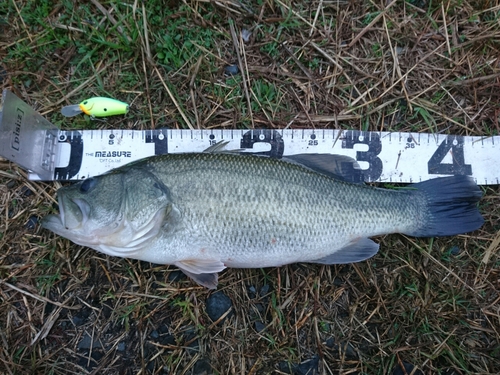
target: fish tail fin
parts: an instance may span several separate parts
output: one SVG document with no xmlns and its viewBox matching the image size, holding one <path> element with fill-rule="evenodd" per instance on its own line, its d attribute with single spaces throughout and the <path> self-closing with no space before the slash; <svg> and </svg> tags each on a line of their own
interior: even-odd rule
<svg viewBox="0 0 500 375">
<path fill-rule="evenodd" d="M 477 204 L 482 196 L 482 192 L 476 184 L 473 179 L 467 176 L 451 176 L 449 177 L 437 178 L 411 185 L 411 187 L 416 188 L 421 194 L 423 193 L 427 201 L 426 213 L 421 217 L 421 223 L 417 229 L 406 234 L 417 237 L 450 236 L 473 231 L 481 227 L 484 221 L 478 209 Z"/>
</svg>

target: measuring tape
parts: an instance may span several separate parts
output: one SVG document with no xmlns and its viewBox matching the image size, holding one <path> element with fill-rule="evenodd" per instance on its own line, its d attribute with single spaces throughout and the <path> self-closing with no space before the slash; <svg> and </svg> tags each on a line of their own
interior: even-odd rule
<svg viewBox="0 0 500 375">
<path fill-rule="evenodd" d="M 57 160 L 54 179 L 61 180 L 77 180 L 104 173 L 112 169 L 145 157 L 169 153 L 200 152 L 221 141 L 227 141 L 226 149 L 241 149 L 242 151 L 279 158 L 289 155 L 309 153 L 319 153 L 342 154 L 356 159 L 362 170 L 366 182 L 383 182 L 406 183 L 417 182 L 440 176 L 453 175 L 468 175 L 473 177 L 478 184 L 498 184 L 500 179 L 500 149 L 500 137 L 465 137 L 449 135 L 437 135 L 422 133 L 403 133 L 326 130 L 177 130 L 160 129 L 151 131 L 107 130 L 60 131 L 58 141 Z"/>
<path fill-rule="evenodd" d="M 301 129 L 273 130 L 269 129 L 255 130 L 179 130 L 163 129 L 139 131 L 135 130 L 98 130 L 60 131 L 25 103 L 10 92 L 4 92 L 0 124 L 0 154 L 32 171 L 29 178 L 40 180 L 78 180 L 104 173 L 133 161 L 155 155 L 170 153 L 200 152 L 221 141 L 228 142 L 224 149 L 231 150 L 238 149 L 242 151 L 277 158 L 295 154 L 318 153 L 342 154 L 357 159 L 366 182 L 411 183 L 449 175 L 470 175 L 480 185 L 500 184 L 500 136 L 484 137 L 462 136 L 422 133 L 392 132 L 371 132 L 352 130 L 325 130 Z"/>
</svg>

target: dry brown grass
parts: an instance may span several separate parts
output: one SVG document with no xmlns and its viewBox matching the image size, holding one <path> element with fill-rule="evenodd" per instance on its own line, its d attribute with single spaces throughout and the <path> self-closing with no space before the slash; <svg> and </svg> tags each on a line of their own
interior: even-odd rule
<svg viewBox="0 0 500 375">
<path fill-rule="evenodd" d="M 246 0 L 117 2 L 103 1 L 10 1 L 0 4 L 0 82 L 62 128 L 181 128 L 304 127 L 490 135 L 499 133 L 500 96 L 500 5 L 494 1 L 334 1 Z M 0 161 L 0 374 L 81 374 L 200 374 L 207 362 L 217 374 L 254 374 L 285 373 L 288 364 L 304 363 L 293 370 L 297 373 L 312 366 L 302 362 L 312 359 L 321 374 L 389 374 L 402 363 L 415 365 L 415 374 L 500 374 L 500 282 L 498 186 L 484 187 L 485 196 L 480 205 L 486 224 L 476 233 L 441 239 L 414 239 L 395 234 L 378 239 L 382 251 L 372 260 L 354 265 L 328 267 L 303 264 L 264 270 L 227 270 L 220 276 L 220 289 L 233 300 L 231 315 L 219 325 L 211 321 L 204 308 L 209 292 L 178 276 L 174 267 L 162 267 L 137 261 L 107 257 L 41 230 L 36 220 L 51 210 L 59 183 L 29 182 L 24 171 L 7 161 Z M 60 107 L 96 95 L 107 95 L 133 103 L 133 111 L 124 118 L 113 118 L 102 124 L 80 117 L 70 121 L 59 116 Z M 233 78 L 224 77 L 223 70 L 229 64 L 237 64 L 243 73 Z M 177 61 L 161 62 L 159 53 L 172 53 Z M 240 37 L 242 28 L 253 30 L 247 44 Z M 182 38 L 163 47 L 165 34 Z M 193 44 L 179 52 L 186 39 Z"/>
</svg>

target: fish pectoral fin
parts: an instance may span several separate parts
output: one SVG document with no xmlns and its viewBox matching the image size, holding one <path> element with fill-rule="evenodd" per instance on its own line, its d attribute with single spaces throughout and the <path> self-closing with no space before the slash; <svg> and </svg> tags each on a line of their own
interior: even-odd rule
<svg viewBox="0 0 500 375">
<path fill-rule="evenodd" d="M 205 287 L 209 289 L 216 289 L 218 284 L 218 274 L 216 273 L 207 273 L 195 274 L 191 272 L 185 270 L 181 268 L 182 272 L 187 276 L 200 285 Z"/>
<path fill-rule="evenodd" d="M 334 264 L 344 264 L 360 262 L 372 257 L 378 252 L 379 245 L 370 239 L 368 238 L 361 238 L 357 240 L 352 242 L 347 246 L 327 256 L 310 262 L 311 263 L 316 263 L 329 265 Z"/>
<path fill-rule="evenodd" d="M 364 177 L 363 172 L 355 159 L 344 155 L 332 154 L 297 154 L 284 157 L 282 159 L 294 163 L 299 164 L 317 172 L 338 180 L 353 183 L 364 184 Z"/>
</svg>

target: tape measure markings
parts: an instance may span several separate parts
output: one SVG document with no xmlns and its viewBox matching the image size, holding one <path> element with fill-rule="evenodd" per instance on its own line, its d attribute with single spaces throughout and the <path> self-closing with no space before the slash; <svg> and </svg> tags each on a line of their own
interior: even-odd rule
<svg viewBox="0 0 500 375">
<path fill-rule="evenodd" d="M 75 180 L 107 172 L 111 169 L 145 157 L 167 153 L 192 152 L 200 152 L 222 140 L 229 141 L 226 149 L 237 149 L 278 158 L 283 156 L 304 153 L 323 153 L 342 154 L 355 158 L 362 168 L 366 181 L 395 182 L 416 182 L 439 176 L 454 174 L 462 174 L 471 175 L 480 184 L 498 184 L 500 176 L 500 156 L 495 146 L 495 137 L 479 137 L 421 133 L 411 133 L 371 132 L 352 130 L 324 130 L 303 129 L 275 130 L 271 129 L 253 130 L 180 130 L 162 129 L 141 131 L 137 130 L 107 130 L 60 131 L 56 153 L 70 153 L 69 157 L 59 155 L 56 160 L 70 160 L 67 166 L 58 165 L 54 178 L 60 180 L 71 179 Z M 60 144 L 69 144 L 71 148 L 61 148 Z"/>
</svg>

